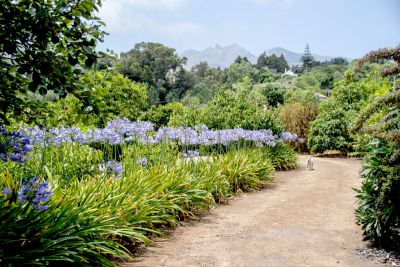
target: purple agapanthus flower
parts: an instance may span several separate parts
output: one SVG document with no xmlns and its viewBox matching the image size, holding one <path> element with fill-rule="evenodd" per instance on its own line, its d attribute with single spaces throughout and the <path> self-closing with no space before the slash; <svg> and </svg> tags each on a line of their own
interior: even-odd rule
<svg viewBox="0 0 400 267">
<path fill-rule="evenodd" d="M 38 177 L 34 177 L 28 181 L 28 180 L 24 178 L 21 183 L 20 188 L 17 192 L 18 198 L 19 203 L 23 203 L 27 201 L 32 201 L 35 209 L 40 210 L 44 210 L 48 208 L 48 205 L 46 205 L 53 193 L 49 188 L 49 183 L 45 181 L 39 183 Z"/>
<path fill-rule="evenodd" d="M 146 157 L 141 157 L 136 160 L 136 165 L 141 166 L 146 166 L 148 163 L 148 161 Z"/>
<path fill-rule="evenodd" d="M 99 165 L 99 170 L 104 173 L 107 174 L 115 174 L 118 179 L 120 178 L 122 173 L 123 173 L 123 168 L 121 163 L 116 161 L 107 161 L 106 163 L 102 164 Z"/>
<path fill-rule="evenodd" d="M 200 125 L 193 128 L 188 127 L 178 128 L 163 127 L 154 133 L 154 127 L 152 123 L 142 121 L 130 122 L 127 118 L 111 120 L 103 129 L 94 129 L 83 132 L 77 128 L 71 128 L 65 127 L 59 128 L 55 128 L 45 131 L 35 127 L 28 129 L 24 129 L 21 131 L 32 139 L 32 143 L 36 144 L 45 145 L 49 144 L 58 145 L 65 143 L 89 144 L 98 142 L 113 145 L 141 143 L 146 145 L 172 141 L 183 146 L 212 145 L 216 145 L 221 144 L 225 146 L 233 142 L 241 140 L 254 142 L 258 145 L 269 146 L 275 146 L 277 142 L 292 141 L 300 141 L 296 135 L 288 132 L 284 132 L 277 136 L 270 130 L 266 129 L 256 130 L 248 130 L 239 128 L 220 130 L 211 130 L 204 125 Z M 0 158 L 4 157 L 0 150 Z M 19 157 L 15 156 L 16 160 Z"/>
<path fill-rule="evenodd" d="M 12 194 L 12 190 L 8 189 L 10 188 L 4 187 L 2 190 L 3 194 L 8 195 Z"/>
<path fill-rule="evenodd" d="M 19 132 L 7 132 L 4 127 L 0 126 L 0 160 L 5 161 L 3 162 L 11 161 L 23 163 L 29 158 L 25 155 L 32 151 L 33 147 L 30 143 L 30 139 L 23 135 Z"/>
</svg>

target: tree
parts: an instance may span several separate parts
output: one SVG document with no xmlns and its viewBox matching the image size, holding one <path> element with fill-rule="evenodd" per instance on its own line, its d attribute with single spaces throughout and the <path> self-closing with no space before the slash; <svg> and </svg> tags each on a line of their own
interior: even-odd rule
<svg viewBox="0 0 400 267">
<path fill-rule="evenodd" d="M 191 68 L 191 72 L 197 77 L 201 78 L 205 78 L 207 74 L 209 67 L 207 61 L 202 61 L 204 62 L 201 62 Z"/>
<path fill-rule="evenodd" d="M 289 66 L 283 54 L 281 54 L 279 58 L 279 59 L 278 63 L 279 61 L 278 70 L 279 72 L 283 72 L 287 69 L 289 69 Z"/>
<path fill-rule="evenodd" d="M 328 63 L 328 64 L 343 65 L 347 65 L 348 63 L 348 62 L 345 58 L 339 57 L 338 57 L 331 59 Z"/>
<path fill-rule="evenodd" d="M 191 72 L 194 77 L 194 83 L 193 88 L 185 92 L 185 97 L 181 100 L 186 104 L 194 105 L 195 104 L 205 104 L 214 96 L 216 91 L 221 87 L 224 81 L 225 77 L 224 73 L 218 68 L 212 68 L 208 66 L 207 62 L 202 62 L 192 67 Z"/>
<path fill-rule="evenodd" d="M 146 87 L 138 83 L 130 81 L 130 80 L 114 70 L 90 71 L 81 78 L 82 82 L 90 86 L 93 93 L 91 104 L 95 114 L 97 114 L 99 119 L 98 126 L 102 127 L 109 121 L 116 118 L 122 118 L 126 117 L 132 121 L 136 121 L 147 106 L 147 100 Z"/>
<path fill-rule="evenodd" d="M 250 63 L 246 61 L 242 61 L 239 63 L 234 63 L 226 70 L 227 76 L 227 82 L 232 84 L 238 82 L 242 81 L 244 77 L 248 77 L 252 79 L 253 83 L 259 80 L 259 71 Z"/>
<path fill-rule="evenodd" d="M 284 91 L 276 85 L 269 83 L 270 84 L 266 84 L 261 90 L 261 92 L 266 98 L 267 103 L 269 107 L 276 107 L 284 103 Z"/>
<path fill-rule="evenodd" d="M 250 62 L 248 58 L 244 56 L 245 57 L 241 57 L 240 55 L 235 59 L 234 63 L 239 63 L 239 64 L 243 62 L 251 63 Z"/>
<path fill-rule="evenodd" d="M 169 83 L 167 84 L 168 92 L 166 99 L 169 102 L 180 101 L 185 93 L 193 88 L 195 84 L 194 76 L 192 72 L 187 71 L 183 68 L 179 68 L 176 72 L 171 73 L 171 77 Z"/>
<path fill-rule="evenodd" d="M 289 69 L 289 66 L 282 53 L 279 57 L 277 55 L 273 54 L 269 56 L 264 52 L 258 57 L 256 67 L 260 69 L 266 67 L 267 67 L 272 70 L 272 69 L 277 71 L 275 72 L 284 73 L 285 69 Z"/>
<path fill-rule="evenodd" d="M 303 67 L 307 73 L 307 70 L 313 66 L 314 58 L 311 53 L 310 51 L 309 44 L 306 44 L 305 51 L 302 57 L 301 58 L 301 62 L 303 63 Z"/>
<path fill-rule="evenodd" d="M 173 102 L 165 105 L 153 106 L 147 111 L 143 117 L 144 120 L 149 121 L 155 124 L 155 128 L 157 129 L 163 126 L 167 126 L 170 120 L 170 117 L 175 113 L 180 114 L 184 114 L 184 105 L 178 102 Z"/>
<path fill-rule="evenodd" d="M 273 110 L 265 110 L 266 97 L 257 90 L 253 90 L 251 81 L 247 76 L 241 82 L 234 84 L 230 90 L 221 90 L 208 102 L 203 111 L 203 118 L 201 118 L 200 122 L 205 124 L 211 129 L 225 129 L 239 127 L 246 129 L 256 130 L 261 129 L 269 129 L 276 133 L 280 133 L 282 130 L 281 124 Z"/>
<path fill-rule="evenodd" d="M 133 49 L 125 53 L 121 53 L 121 65 L 119 69 L 120 72 L 132 80 L 138 82 L 146 83 L 155 89 L 155 99 L 152 99 L 153 104 L 160 102 L 164 103 L 169 90 L 167 87 L 167 73 L 170 71 L 174 71 L 179 67 L 186 62 L 186 58 L 181 58 L 176 54 L 175 49 L 167 47 L 159 43 L 146 42 L 136 43 Z"/>
<path fill-rule="evenodd" d="M 7 113 L 13 112 L 13 117 L 23 112 L 25 106 L 33 106 L 34 102 L 29 100 L 26 96 L 28 91 L 44 95 L 51 90 L 61 97 L 65 97 L 69 93 L 75 94 L 79 98 L 86 101 L 89 97 L 89 93 L 79 82 L 79 77 L 85 68 L 92 67 L 96 62 L 97 56 L 105 54 L 95 52 L 96 44 L 103 39 L 104 32 L 100 29 L 104 23 L 93 14 L 101 5 L 100 0 L 68 0 L 38 1 L 32 0 L 14 1 L 6 0 L 0 2 L 0 124 L 8 121 Z"/>
</svg>

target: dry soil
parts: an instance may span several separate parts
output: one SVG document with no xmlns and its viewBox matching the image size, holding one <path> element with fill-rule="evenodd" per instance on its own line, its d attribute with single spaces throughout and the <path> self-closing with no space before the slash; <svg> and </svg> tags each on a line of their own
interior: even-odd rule
<svg viewBox="0 0 400 267">
<path fill-rule="evenodd" d="M 362 233 L 354 218 L 355 192 L 351 189 L 360 185 L 359 171 L 361 164 L 359 160 L 351 159 L 314 158 L 315 170 L 311 171 L 305 169 L 305 157 L 301 156 L 300 160 L 302 167 L 297 170 L 277 173 L 277 178 L 271 187 L 261 191 L 243 194 L 226 205 L 218 206 L 198 222 L 194 222 L 180 227 L 166 239 L 156 240 L 133 262 L 122 266 L 315 266 L 378 266 L 359 257 L 353 250 L 367 246 L 362 240 Z"/>
</svg>

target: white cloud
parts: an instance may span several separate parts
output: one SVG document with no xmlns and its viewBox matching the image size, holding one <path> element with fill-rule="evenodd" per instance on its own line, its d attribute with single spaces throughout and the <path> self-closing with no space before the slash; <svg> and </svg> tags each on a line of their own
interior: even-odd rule
<svg viewBox="0 0 400 267">
<path fill-rule="evenodd" d="M 174 21 L 172 20 L 165 23 L 156 18 L 151 17 L 143 14 L 149 13 L 142 10 L 138 10 L 138 7 L 152 8 L 165 8 L 174 9 L 180 7 L 185 0 L 116 0 L 111 1 L 105 1 L 98 15 L 103 19 L 106 24 L 106 31 L 111 33 L 115 32 L 128 34 L 136 32 L 143 32 L 145 31 L 157 34 L 169 36 L 186 35 L 194 35 L 202 32 L 203 28 L 195 24 L 188 21 Z M 150 15 L 154 15 L 151 12 Z"/>
</svg>

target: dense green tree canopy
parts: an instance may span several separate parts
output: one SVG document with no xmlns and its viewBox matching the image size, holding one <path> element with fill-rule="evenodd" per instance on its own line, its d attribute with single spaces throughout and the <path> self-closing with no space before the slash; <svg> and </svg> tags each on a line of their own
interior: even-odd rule
<svg viewBox="0 0 400 267">
<path fill-rule="evenodd" d="M 352 75 L 348 75 L 349 78 L 336 83 L 331 97 L 323 102 L 320 107 L 321 112 L 313 123 L 310 130 L 308 144 L 311 152 L 322 153 L 327 150 L 338 150 L 344 153 L 351 152 L 354 141 L 353 137 L 350 133 L 350 129 L 351 123 L 360 111 L 364 109 L 371 99 L 379 95 L 390 91 L 390 83 L 385 79 L 377 79 L 373 80 L 367 79 L 352 80 Z"/>
<path fill-rule="evenodd" d="M 235 83 L 240 82 L 244 79 L 243 78 L 247 77 L 251 78 L 252 81 L 255 82 L 259 80 L 259 72 L 250 62 L 242 60 L 240 63 L 233 63 L 226 71 L 227 78 L 227 82 L 231 84 Z"/>
<path fill-rule="evenodd" d="M 275 70 L 280 73 L 284 73 L 285 69 L 289 69 L 289 66 L 282 53 L 279 57 L 277 55 L 273 54 L 269 56 L 264 52 L 258 57 L 257 64 L 256 63 L 257 68 L 262 68 L 267 67 L 272 70 Z"/>
<path fill-rule="evenodd" d="M 112 119 L 125 117 L 133 121 L 137 120 L 147 105 L 147 100 L 146 87 L 138 83 L 131 81 L 118 72 L 111 70 L 104 70 L 102 71 L 96 71 L 87 73 L 81 78 L 82 82 L 88 85 L 92 91 L 92 97 L 91 106 L 98 117 L 98 125 L 102 126 Z"/>
<path fill-rule="evenodd" d="M 170 74 L 169 81 L 167 85 L 168 91 L 168 93 L 166 97 L 167 102 L 172 102 L 181 100 L 184 94 L 188 91 L 192 89 L 193 89 L 195 82 L 195 78 L 193 73 L 182 68 L 180 68 L 176 70 L 178 71 L 172 72 Z"/>
<path fill-rule="evenodd" d="M 151 107 L 143 117 L 144 120 L 149 121 L 155 124 L 155 126 L 157 129 L 162 126 L 167 126 L 170 120 L 170 118 L 174 113 L 178 113 L 180 114 L 184 113 L 184 105 L 178 102 L 173 102 L 165 105 L 151 106 Z"/>
<path fill-rule="evenodd" d="M 224 72 L 218 68 L 213 68 L 208 66 L 207 62 L 202 62 L 192 67 L 190 73 L 192 73 L 194 77 L 194 83 L 193 87 L 189 90 L 185 92 L 182 102 L 189 105 L 196 104 L 205 104 L 214 96 L 218 89 L 222 87 L 226 79 L 226 76 Z"/>
<path fill-rule="evenodd" d="M 266 97 L 267 103 L 269 107 L 276 107 L 284 103 L 284 91 L 277 86 L 277 85 L 269 83 L 270 84 L 266 84 L 261 90 L 261 93 Z"/>
<path fill-rule="evenodd" d="M 155 94 L 150 101 L 154 103 L 161 102 L 165 102 L 167 94 L 168 94 L 170 89 L 167 85 L 167 72 L 174 71 L 179 67 L 186 62 L 186 59 L 179 57 L 175 51 L 175 49 L 167 47 L 159 43 L 146 42 L 136 43 L 133 49 L 125 53 L 121 53 L 121 61 L 120 72 L 132 80 L 138 82 L 146 83 L 155 90 Z"/>
<path fill-rule="evenodd" d="M 20 114 L 26 106 L 34 104 L 26 96 L 28 91 L 44 95 L 49 91 L 53 91 L 61 97 L 65 96 L 69 93 L 73 93 L 81 99 L 87 99 L 88 92 L 82 89 L 78 81 L 83 69 L 94 65 L 98 56 L 95 50 L 96 43 L 102 40 L 104 32 L 100 28 L 103 23 L 93 14 L 100 7 L 100 0 L 54 0 L 50 1 L 38 0 L 25 0 L 17 1 L 5 0 L 0 2 L 0 109 L 0 122 L 7 121 L 6 114 L 13 111 L 13 116 Z"/>
</svg>

